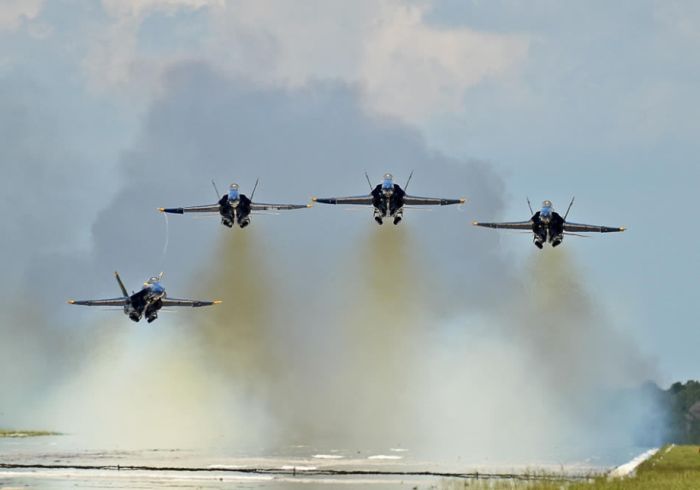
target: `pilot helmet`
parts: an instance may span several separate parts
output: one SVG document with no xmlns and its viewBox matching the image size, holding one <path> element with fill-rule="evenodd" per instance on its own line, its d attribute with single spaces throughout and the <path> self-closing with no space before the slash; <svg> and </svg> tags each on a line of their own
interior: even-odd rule
<svg viewBox="0 0 700 490">
<path fill-rule="evenodd" d="M 543 201 L 543 206 L 540 212 L 540 219 L 545 222 L 549 222 L 549 221 L 552 217 L 553 210 L 551 201 L 547 200 Z"/>
<path fill-rule="evenodd" d="M 233 182 L 230 186 L 228 196 L 229 200 L 234 201 L 238 200 L 239 198 L 239 185 Z"/>
<path fill-rule="evenodd" d="M 389 192 L 393 191 L 394 186 L 393 182 L 393 178 L 392 174 L 388 173 L 386 173 L 383 178 L 382 186 L 382 190 L 385 192 Z"/>
</svg>

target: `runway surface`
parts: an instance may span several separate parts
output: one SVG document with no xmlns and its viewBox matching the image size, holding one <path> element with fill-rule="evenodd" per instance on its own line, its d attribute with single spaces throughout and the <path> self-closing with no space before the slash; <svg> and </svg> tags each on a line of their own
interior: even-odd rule
<svg viewBox="0 0 700 490">
<path fill-rule="evenodd" d="M 533 461 L 527 464 L 506 465 L 502 463 L 464 461 L 460 458 L 439 462 L 420 457 L 409 448 L 388 448 L 377 450 L 324 449 L 301 445 L 275 449 L 256 448 L 247 450 L 205 449 L 112 448 L 106 449 L 86 448 L 79 438 L 72 436 L 53 436 L 32 438 L 0 439 L 0 489 L 24 487 L 35 488 L 185 488 L 240 489 L 320 488 L 329 489 L 355 487 L 369 487 L 374 489 L 423 488 L 439 488 L 447 481 L 454 479 L 520 479 L 534 468 L 573 479 L 607 470 L 620 462 L 600 459 L 566 464 L 554 461 Z"/>
</svg>

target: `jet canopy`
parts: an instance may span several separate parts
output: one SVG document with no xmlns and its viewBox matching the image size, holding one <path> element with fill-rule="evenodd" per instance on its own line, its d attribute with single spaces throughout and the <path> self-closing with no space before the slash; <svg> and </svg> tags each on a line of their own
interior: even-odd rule
<svg viewBox="0 0 700 490">
<path fill-rule="evenodd" d="M 393 177 L 390 173 L 386 173 L 383 178 L 382 185 L 382 190 L 385 192 L 392 192 L 394 187 L 393 178 Z"/>
<path fill-rule="evenodd" d="M 542 206 L 543 206 L 540 212 L 540 217 L 543 221 L 547 221 L 552 217 L 553 209 L 551 201 L 547 200 L 544 200 Z"/>
<path fill-rule="evenodd" d="M 229 201 L 235 201 L 239 200 L 239 185 L 235 183 L 232 183 L 229 188 L 228 197 Z"/>
</svg>

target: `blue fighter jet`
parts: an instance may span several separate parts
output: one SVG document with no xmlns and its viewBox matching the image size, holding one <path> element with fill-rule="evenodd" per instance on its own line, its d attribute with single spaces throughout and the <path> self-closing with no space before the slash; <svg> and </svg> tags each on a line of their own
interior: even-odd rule
<svg viewBox="0 0 700 490">
<path fill-rule="evenodd" d="M 625 227 L 610 227 L 597 225 L 579 224 L 565 221 L 574 202 L 573 197 L 564 217 L 555 212 L 551 201 L 545 200 L 540 211 L 534 212 L 530 220 L 518 222 L 488 223 L 474 221 L 472 225 L 500 229 L 523 230 L 533 231 L 534 236 L 533 240 L 536 247 L 542 249 L 544 243 L 550 243 L 553 248 L 561 244 L 565 235 L 575 235 L 582 232 L 589 232 L 608 233 L 625 231 Z M 528 199 L 528 205 L 532 214 L 532 208 Z"/>
<path fill-rule="evenodd" d="M 88 306 L 115 307 L 122 307 L 125 314 L 135 322 L 139 322 L 144 315 L 149 323 L 157 319 L 160 308 L 177 306 L 194 307 L 210 306 L 221 303 L 221 301 L 206 301 L 169 298 L 161 282 L 163 273 L 149 279 L 145 282 L 141 290 L 129 295 L 118 273 L 114 273 L 122 293 L 121 297 L 109 299 L 89 300 L 68 300 L 69 304 Z"/>
<path fill-rule="evenodd" d="M 250 215 L 256 213 L 267 211 L 273 211 L 299 209 L 311 207 L 309 204 L 279 204 L 257 203 L 252 201 L 258 183 L 257 179 L 250 198 L 240 192 L 238 184 L 234 183 L 230 185 L 228 193 L 223 195 L 216 204 L 189 207 L 167 208 L 158 208 L 159 212 L 174 214 L 199 213 L 217 213 L 221 215 L 221 222 L 224 226 L 232 228 L 236 222 L 240 228 L 244 228 L 250 224 Z M 218 199 L 219 193 L 213 181 L 212 182 Z"/>
<path fill-rule="evenodd" d="M 465 199 L 450 199 L 412 196 L 405 193 L 413 173 L 412 171 L 404 188 L 394 182 L 392 174 L 386 173 L 380 184 L 373 186 L 366 172 L 365 175 L 371 190 L 371 194 L 351 197 L 311 198 L 315 202 L 330 204 L 363 205 L 371 205 L 374 209 L 374 219 L 381 226 L 385 218 L 393 218 L 393 224 L 397 225 L 403 218 L 404 207 L 435 205 L 441 206 L 465 203 Z"/>
</svg>

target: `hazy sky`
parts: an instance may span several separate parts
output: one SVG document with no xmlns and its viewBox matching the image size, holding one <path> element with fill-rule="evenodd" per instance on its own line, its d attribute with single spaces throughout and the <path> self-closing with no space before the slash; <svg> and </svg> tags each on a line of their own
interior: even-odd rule
<svg viewBox="0 0 700 490">
<path fill-rule="evenodd" d="M 696 352 L 700 337 L 695 308 L 700 262 L 697 257 L 696 188 L 700 179 L 699 100 L 700 4 L 690 1 L 567 1 L 357 0 L 353 1 L 213 0 L 12 0 L 0 2 L 0 129 L 2 133 L 0 198 L 5 215 L 2 237 L 4 321 L 25 314 L 17 295 L 45 304 L 45 315 L 76 323 L 92 314 L 66 308 L 66 297 L 114 295 L 112 269 L 123 270 L 130 287 L 165 266 L 169 290 L 178 297 L 203 290 L 193 286 L 225 233 L 216 219 L 205 223 L 171 217 L 168 255 L 162 257 L 164 221 L 154 207 L 208 203 L 214 198 L 209 182 L 214 177 L 221 187 L 235 179 L 248 189 L 260 175 L 259 199 L 304 202 L 312 195 L 364 193 L 364 169 L 375 178 L 391 170 L 401 182 L 414 167 L 413 193 L 468 197 L 466 209 L 407 214 L 406 226 L 419 234 L 426 267 L 449 285 L 443 298 L 466 309 L 495 305 L 513 287 L 510 278 L 547 264 L 528 236 L 471 228 L 470 220 L 527 219 L 526 195 L 536 204 L 548 198 L 562 211 L 573 194 L 578 198 L 570 216 L 573 221 L 630 227 L 626 234 L 567 239 L 563 246 L 579 280 L 618 337 L 628 338 L 657 382 L 700 377 Z M 371 216 L 318 207 L 300 214 L 257 219 L 253 226 L 264 229 L 268 267 L 280 271 L 274 279 L 300 287 L 325 270 L 321 263 L 308 264 L 308 276 L 269 246 L 270 240 L 293 252 L 321 245 L 323 260 L 340 260 L 374 225 Z"/>
</svg>

